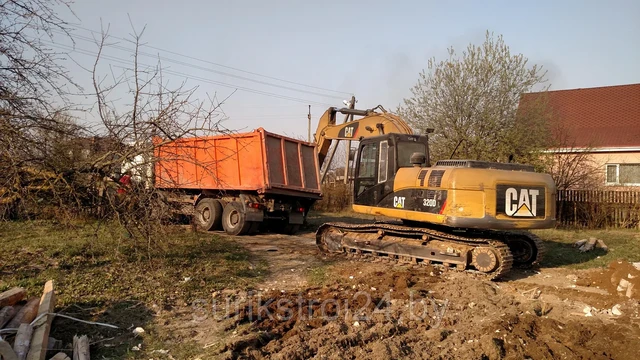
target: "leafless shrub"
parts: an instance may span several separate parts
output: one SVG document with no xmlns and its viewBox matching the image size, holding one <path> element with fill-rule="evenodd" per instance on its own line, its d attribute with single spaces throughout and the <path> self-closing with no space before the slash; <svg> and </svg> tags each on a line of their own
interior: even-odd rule
<svg viewBox="0 0 640 360">
<path fill-rule="evenodd" d="M 345 184 L 342 182 L 337 182 L 335 183 L 326 183 L 322 185 L 323 198 L 315 203 L 313 209 L 319 211 L 334 212 L 338 212 L 350 209 L 352 196 L 350 188 L 352 184 Z"/>
<path fill-rule="evenodd" d="M 47 205 L 78 201 L 69 183 L 69 175 L 61 171 L 65 157 L 61 156 L 59 144 L 67 138 L 78 136 L 85 130 L 66 115 L 73 107 L 68 98 L 69 93 L 78 89 L 64 68 L 58 64 L 64 55 L 53 51 L 45 45 L 46 39 L 52 39 L 55 33 L 68 35 L 69 26 L 54 10 L 69 6 L 70 1 L 64 0 L 43 1 L 37 0 L 14 0 L 0 2 L 0 174 L 0 216 L 4 218 L 27 217 L 43 211 Z"/>
<path fill-rule="evenodd" d="M 637 228 L 640 223 L 640 204 L 631 204 L 600 202 L 592 201 L 590 202 L 571 202 L 566 204 L 559 214 L 560 225 L 571 228 L 601 229 L 610 228 Z"/>
<path fill-rule="evenodd" d="M 188 88 L 184 82 L 171 87 L 163 77 L 161 62 L 146 66 L 139 61 L 139 51 L 142 34 L 134 31 L 130 44 L 132 48 L 132 63 L 119 71 L 109 67 L 105 74 L 103 50 L 111 43 L 107 30 L 94 39 L 98 54 L 92 67 L 86 73 L 92 80 L 92 88 L 87 90 L 76 86 L 59 61 L 66 55 L 49 50 L 41 37 L 53 38 L 53 34 L 69 34 L 70 28 L 53 10 L 70 3 L 65 0 L 47 2 L 36 0 L 17 0 L 0 3 L 0 171 L 0 215 L 4 218 L 54 218 L 59 221 L 73 220 L 83 217 L 119 222 L 135 241 L 145 240 L 148 247 L 155 246 L 164 226 L 178 210 L 153 185 L 153 173 L 157 147 L 176 139 L 231 131 L 220 126 L 224 116 L 216 96 L 198 99 L 197 88 Z M 72 116 L 77 110 L 96 115 L 100 125 L 92 129 L 80 125 Z M 72 93 L 94 97 L 95 104 L 87 109 L 71 105 Z M 121 183 L 122 175 L 128 170 L 132 180 L 126 184 Z M 186 155 L 187 161 L 196 161 Z"/>
<path fill-rule="evenodd" d="M 127 230 L 134 239 L 145 239 L 150 247 L 163 231 L 163 225 L 179 210 L 167 200 L 167 194 L 155 188 L 153 183 L 155 163 L 164 156 L 157 151 L 159 147 L 179 138 L 231 132 L 220 125 L 225 116 L 219 109 L 224 100 L 218 101 L 215 96 L 202 100 L 196 98 L 197 88 L 188 88 L 184 82 L 171 89 L 163 78 L 161 62 L 151 66 L 142 64 L 139 60 L 139 47 L 144 30 L 139 33 L 134 31 L 131 41 L 133 48 L 133 61 L 130 67 L 126 67 L 117 75 L 112 73 L 102 77 L 99 70 L 102 54 L 109 41 L 108 29 L 97 39 L 98 55 L 91 72 L 96 100 L 95 109 L 104 128 L 105 137 L 114 140 L 111 146 L 99 156 L 92 159 L 89 170 L 101 174 L 114 174 L 113 181 L 120 181 L 122 173 L 131 179 L 130 183 L 116 186 L 125 189 L 107 191 L 101 203 L 107 214 L 112 214 Z M 123 107 L 110 98 L 121 88 L 127 89 L 129 98 Z M 198 162 L 192 154 L 195 149 L 184 149 L 184 156 L 173 154 L 184 161 Z"/>
<path fill-rule="evenodd" d="M 545 165 L 545 169 L 553 178 L 558 190 L 574 189 L 590 189 L 594 190 L 602 186 L 600 164 L 597 163 L 592 155 L 594 147 L 590 145 L 586 146 L 579 146 L 575 138 L 571 136 L 569 131 L 564 124 L 562 119 L 550 114 L 552 126 L 552 139 L 548 150 L 541 157 Z M 553 114 L 553 109 L 549 109 L 550 113 Z"/>
</svg>

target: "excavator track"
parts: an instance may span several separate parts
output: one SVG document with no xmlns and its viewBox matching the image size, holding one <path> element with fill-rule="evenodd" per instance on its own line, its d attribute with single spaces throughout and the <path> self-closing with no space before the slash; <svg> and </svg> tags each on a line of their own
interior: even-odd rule
<svg viewBox="0 0 640 360">
<path fill-rule="evenodd" d="M 453 266 L 456 270 L 468 272 L 487 280 L 495 280 L 501 278 L 510 271 L 515 262 L 509 246 L 510 241 L 523 246 L 522 239 L 528 239 L 519 232 L 509 233 L 505 242 L 491 236 L 487 237 L 475 236 L 463 236 L 435 229 L 422 227 L 411 227 L 387 223 L 360 224 L 338 223 L 325 223 L 316 231 L 316 244 L 323 253 L 355 257 L 360 260 L 379 260 L 405 261 L 415 264 L 441 264 L 447 269 Z"/>
<path fill-rule="evenodd" d="M 509 246 L 514 258 L 514 267 L 527 269 L 539 265 L 546 253 L 546 248 L 543 242 L 539 237 L 532 233 L 527 231 L 494 231 L 496 237 L 506 242 Z"/>
</svg>

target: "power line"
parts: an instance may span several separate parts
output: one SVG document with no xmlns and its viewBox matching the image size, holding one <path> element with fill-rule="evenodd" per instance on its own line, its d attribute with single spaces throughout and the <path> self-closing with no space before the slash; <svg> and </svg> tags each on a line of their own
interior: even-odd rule
<svg viewBox="0 0 640 360">
<path fill-rule="evenodd" d="M 171 70 L 162 70 L 162 73 L 179 76 L 192 80 L 208 83 L 234 89 L 266 96 L 308 104 L 327 106 L 333 106 L 332 104 L 324 103 L 316 101 L 298 98 L 270 92 L 255 89 L 246 87 L 237 86 L 209 79 Z M 95 57 L 99 55 L 95 52 L 62 44 L 55 43 L 38 39 L 40 41 L 51 46 L 59 48 L 63 50 L 74 52 L 85 55 Z M 131 65 L 130 61 L 109 55 L 101 54 L 101 58 L 102 58 L 127 65 Z M 151 68 L 154 66 L 138 63 L 138 66 Z M 118 66 L 117 67 L 125 69 L 130 69 Z"/>
<path fill-rule="evenodd" d="M 342 96 L 324 94 L 306 90 L 298 89 L 286 86 L 271 83 L 233 74 L 208 68 L 178 60 L 173 59 L 165 56 L 161 56 L 141 51 L 137 54 L 153 58 L 156 58 L 187 67 L 210 72 L 235 78 L 242 80 L 258 83 L 263 85 L 275 87 L 297 92 L 305 93 L 318 96 L 343 100 Z M 133 52 L 136 50 L 113 44 L 104 44 L 104 46 L 124 51 Z M 92 43 L 96 43 L 94 39 L 80 35 L 73 35 L 72 38 L 81 40 Z M 63 34 L 65 33 L 53 30 L 53 32 Z"/>
<path fill-rule="evenodd" d="M 353 93 L 329 89 L 310 85 L 291 81 L 276 77 L 261 74 L 225 65 L 206 60 L 191 56 L 149 45 L 141 44 L 140 46 L 148 47 L 148 48 L 164 52 L 189 59 L 198 61 L 212 65 L 221 67 L 240 72 L 273 80 L 314 89 L 349 95 L 353 95 Z M 76 28 L 96 34 L 102 35 L 102 32 L 78 26 Z M 109 35 L 111 37 L 125 41 L 131 42 L 130 39 Z"/>
</svg>

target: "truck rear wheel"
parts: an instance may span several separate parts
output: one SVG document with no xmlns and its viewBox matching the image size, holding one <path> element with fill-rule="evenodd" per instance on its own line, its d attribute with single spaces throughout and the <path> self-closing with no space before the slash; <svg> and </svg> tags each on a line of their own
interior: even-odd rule
<svg viewBox="0 0 640 360">
<path fill-rule="evenodd" d="M 301 226 L 298 224 L 288 224 L 284 226 L 283 232 L 288 235 L 293 235 L 297 233 L 300 229 Z"/>
<path fill-rule="evenodd" d="M 242 205 L 238 202 L 229 202 L 224 208 L 222 219 L 222 225 L 226 233 L 230 235 L 242 235 L 248 233 L 252 226 L 252 222 L 246 221 L 246 216 Z"/>
<path fill-rule="evenodd" d="M 279 234 L 292 235 L 296 234 L 299 230 L 301 226 L 302 225 L 296 224 L 290 224 L 285 221 L 275 221 L 270 223 L 270 229 L 274 232 Z"/>
<path fill-rule="evenodd" d="M 215 230 L 219 230 L 222 224 L 223 208 L 221 203 L 219 200 L 210 198 L 204 198 L 197 203 L 195 210 L 195 218 L 197 226 L 206 231 Z"/>
</svg>

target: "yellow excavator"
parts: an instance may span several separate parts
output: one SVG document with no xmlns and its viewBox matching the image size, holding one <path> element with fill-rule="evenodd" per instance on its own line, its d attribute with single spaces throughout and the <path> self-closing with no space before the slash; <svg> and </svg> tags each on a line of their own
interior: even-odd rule
<svg viewBox="0 0 640 360">
<path fill-rule="evenodd" d="M 555 185 L 551 175 L 537 172 L 529 165 L 468 160 L 442 160 L 430 165 L 428 135 L 416 135 L 402 119 L 380 107 L 365 110 L 329 108 L 321 118 L 315 138 L 321 165 L 326 157 L 332 140 L 359 140 L 354 166 L 352 205 L 354 212 L 387 217 L 397 220 L 367 224 L 354 224 L 342 222 L 326 223 L 320 226 L 316 233 L 316 242 L 320 251 L 376 260 L 386 259 L 417 264 L 437 264 L 463 271 L 467 271 L 492 280 L 504 276 L 513 267 L 530 267 L 540 263 L 545 251 L 543 243 L 538 237 L 527 230 L 549 228 L 555 226 Z M 363 117 L 343 124 L 336 124 L 337 113 Z"/>
</svg>

